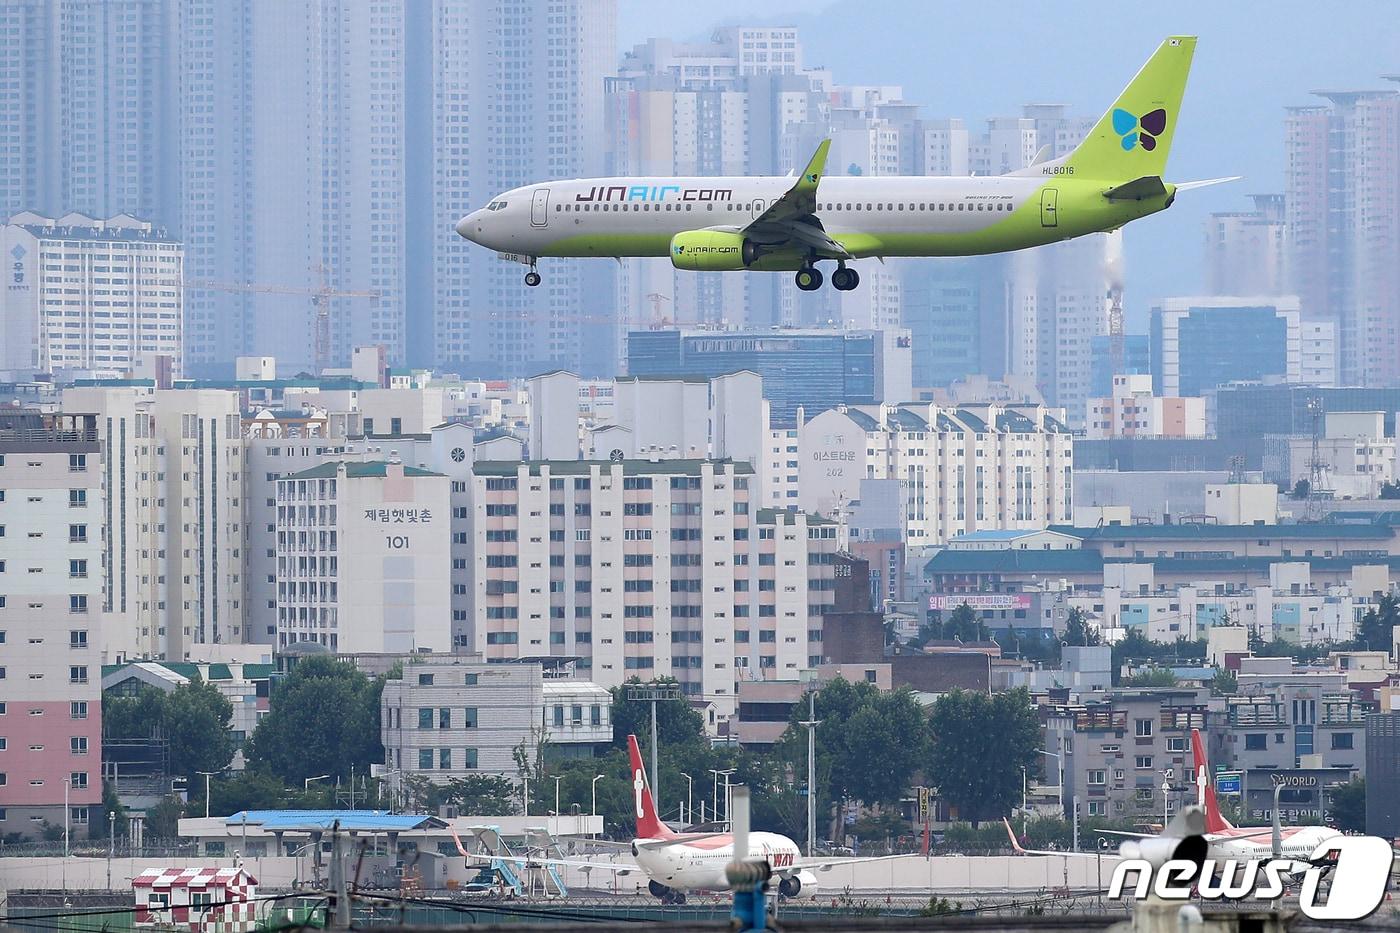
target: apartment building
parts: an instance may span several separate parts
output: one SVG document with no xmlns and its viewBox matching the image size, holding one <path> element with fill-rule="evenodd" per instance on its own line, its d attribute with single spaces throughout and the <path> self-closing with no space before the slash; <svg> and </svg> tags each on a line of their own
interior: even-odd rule
<svg viewBox="0 0 1400 933">
<path fill-rule="evenodd" d="M 1208 690 L 1168 689 L 1158 690 L 1114 689 L 1101 698 L 1078 705 L 1052 705 L 1041 707 L 1045 725 L 1046 784 L 1054 784 L 1056 770 L 1062 768 L 1065 811 L 1068 816 L 1077 801 L 1080 816 L 1160 822 L 1165 808 L 1169 814 L 1195 801 L 1190 746 L 1190 730 L 1207 728 Z"/>
<path fill-rule="evenodd" d="M 472 656 L 422 656 L 405 663 L 402 679 L 387 680 L 381 699 L 381 732 L 386 766 L 405 774 L 417 774 L 438 783 L 480 772 L 518 778 L 517 748 L 531 761 L 542 742 L 550 754 L 562 757 L 592 757 L 595 748 L 613 741 L 609 692 L 594 684 L 567 677 L 567 664 L 536 660 L 493 664 Z"/>
<path fill-rule="evenodd" d="M 85 832 L 101 799 L 101 640 L 103 585 L 103 487 L 98 429 L 93 417 L 16 411 L 0 414 L 0 834 L 38 838 L 48 826 L 68 826 L 70 833 Z"/>
<path fill-rule="evenodd" d="M 1033 529 L 1068 520 L 1072 512 L 1072 436 L 1057 411 L 1040 407 L 987 404 L 955 407 L 904 404 L 871 406 L 838 406 L 815 415 L 798 428 L 798 504 L 804 509 L 833 517 L 846 512 L 861 496 L 862 479 L 898 479 L 904 504 L 904 534 L 911 547 L 941 544 L 957 534 L 986 529 Z"/>
<path fill-rule="evenodd" d="M 478 462 L 471 478 L 473 611 L 472 649 L 490 660 L 557 654 L 580 657 L 579 667 L 600 685 L 613 686 L 631 677 L 675 676 L 689 695 L 733 699 L 736 679 L 791 677 L 810 662 L 824 607 L 833 602 L 836 525 L 810 515 L 757 508 L 753 467 L 722 460 L 659 460 Z"/>
<path fill-rule="evenodd" d="M 101 220 L 77 214 L 54 218 L 23 211 L 0 226 L 0 248 L 10 272 L 0 298 L 0 370 L 51 373 L 94 371 L 121 374 L 137 371 L 151 375 L 160 370 L 166 378 L 180 370 L 183 348 L 183 243 L 152 224 L 123 215 Z"/>
<path fill-rule="evenodd" d="M 397 461 L 357 461 L 333 460 L 277 480 L 277 647 L 313 642 L 343 653 L 413 653 L 421 650 L 447 652 L 452 645 L 449 603 L 449 480 L 444 476 Z"/>
<path fill-rule="evenodd" d="M 1198 397 L 1161 397 L 1153 394 L 1151 374 L 1114 374 L 1112 378 L 1111 396 L 1089 398 L 1086 422 L 1086 436 L 1091 439 L 1115 437 L 1203 437 L 1206 433 L 1205 399 Z"/>
</svg>

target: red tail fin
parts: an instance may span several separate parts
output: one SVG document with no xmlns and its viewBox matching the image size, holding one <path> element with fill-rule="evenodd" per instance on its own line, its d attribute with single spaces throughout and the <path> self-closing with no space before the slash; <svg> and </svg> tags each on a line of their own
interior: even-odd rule
<svg viewBox="0 0 1400 933">
<path fill-rule="evenodd" d="M 636 837 L 640 839 L 660 839 L 673 838 L 676 834 L 658 818 L 653 798 L 647 780 L 638 743 L 635 735 L 628 735 L 628 746 L 636 825 Z"/>
<path fill-rule="evenodd" d="M 1198 791 L 1198 803 L 1206 809 L 1206 831 L 1210 833 L 1222 832 L 1234 828 L 1228 821 L 1224 819 L 1220 812 L 1202 739 L 1198 730 L 1193 729 L 1191 736 L 1194 773 Z"/>
</svg>

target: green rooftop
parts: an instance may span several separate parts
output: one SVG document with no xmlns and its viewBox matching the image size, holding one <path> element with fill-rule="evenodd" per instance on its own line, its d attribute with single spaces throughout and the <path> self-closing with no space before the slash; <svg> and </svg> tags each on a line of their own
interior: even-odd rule
<svg viewBox="0 0 1400 933">
<path fill-rule="evenodd" d="M 333 478 L 339 476 L 339 467 L 343 464 L 346 469 L 346 478 L 381 478 L 386 476 L 389 463 L 385 461 L 328 461 L 284 478 L 293 480 Z M 410 477 L 432 477 L 445 475 L 421 468 L 404 465 L 404 475 Z"/>
<path fill-rule="evenodd" d="M 751 464 L 742 461 L 694 459 L 666 459 L 654 461 L 642 459 L 628 459 L 621 461 L 599 460 L 505 461 L 479 461 L 473 465 L 473 472 L 480 476 L 516 476 L 521 465 L 529 468 L 529 475 L 541 476 L 541 468 L 547 468 L 552 476 L 587 476 L 596 467 L 602 473 L 609 473 L 612 467 L 621 465 L 624 476 L 641 475 L 700 475 L 704 464 L 709 464 L 715 467 L 728 466 L 734 475 L 750 475 L 755 472 Z"/>
</svg>

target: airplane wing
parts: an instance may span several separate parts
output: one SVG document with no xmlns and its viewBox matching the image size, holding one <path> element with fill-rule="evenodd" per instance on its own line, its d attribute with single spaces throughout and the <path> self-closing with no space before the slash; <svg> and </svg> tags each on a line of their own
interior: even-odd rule
<svg viewBox="0 0 1400 933">
<path fill-rule="evenodd" d="M 1040 855 L 1091 858 L 1100 858 L 1100 853 L 1052 850 L 1033 850 L 1024 848 L 1017 838 L 1008 820 L 1003 817 L 1003 822 L 1013 849 L 1017 854 L 1028 855 Z"/>
<path fill-rule="evenodd" d="M 1177 183 L 1176 188 L 1178 192 L 1182 192 L 1234 181 L 1241 179 L 1244 176 L 1230 176 L 1211 179 Z"/>
<path fill-rule="evenodd" d="M 820 144 L 792 187 L 742 230 L 755 241 L 769 247 L 790 246 L 804 247 L 822 258 L 850 259 L 849 251 L 827 235 L 816 216 L 818 187 L 823 175 L 831 139 L 825 139 Z"/>
<path fill-rule="evenodd" d="M 850 857 L 820 861 L 795 862 L 793 865 L 774 870 L 774 874 L 785 875 L 792 874 L 802 870 L 824 872 L 836 867 L 842 867 L 853 864 L 877 862 L 910 857 L 912 852 L 892 855 L 863 857 Z"/>
</svg>

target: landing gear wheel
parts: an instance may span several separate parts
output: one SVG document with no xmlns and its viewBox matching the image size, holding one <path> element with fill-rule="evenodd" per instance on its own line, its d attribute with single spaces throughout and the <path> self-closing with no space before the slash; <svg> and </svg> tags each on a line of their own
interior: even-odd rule
<svg viewBox="0 0 1400 933">
<path fill-rule="evenodd" d="M 831 284 L 837 291 L 849 291 L 855 289 L 859 283 L 859 275 L 855 269 L 842 266 L 831 274 Z"/>
<path fill-rule="evenodd" d="M 672 903 L 676 905 L 684 905 L 686 902 L 686 895 L 682 892 L 674 892 L 672 895 Z"/>
<path fill-rule="evenodd" d="M 795 284 L 801 291 L 813 291 L 819 289 L 823 282 L 823 275 L 817 268 L 809 266 L 797 271 L 795 278 Z"/>
<path fill-rule="evenodd" d="M 539 273 L 533 270 L 526 274 L 525 279 L 525 284 L 530 287 L 537 287 L 541 282 L 541 277 Z"/>
</svg>

